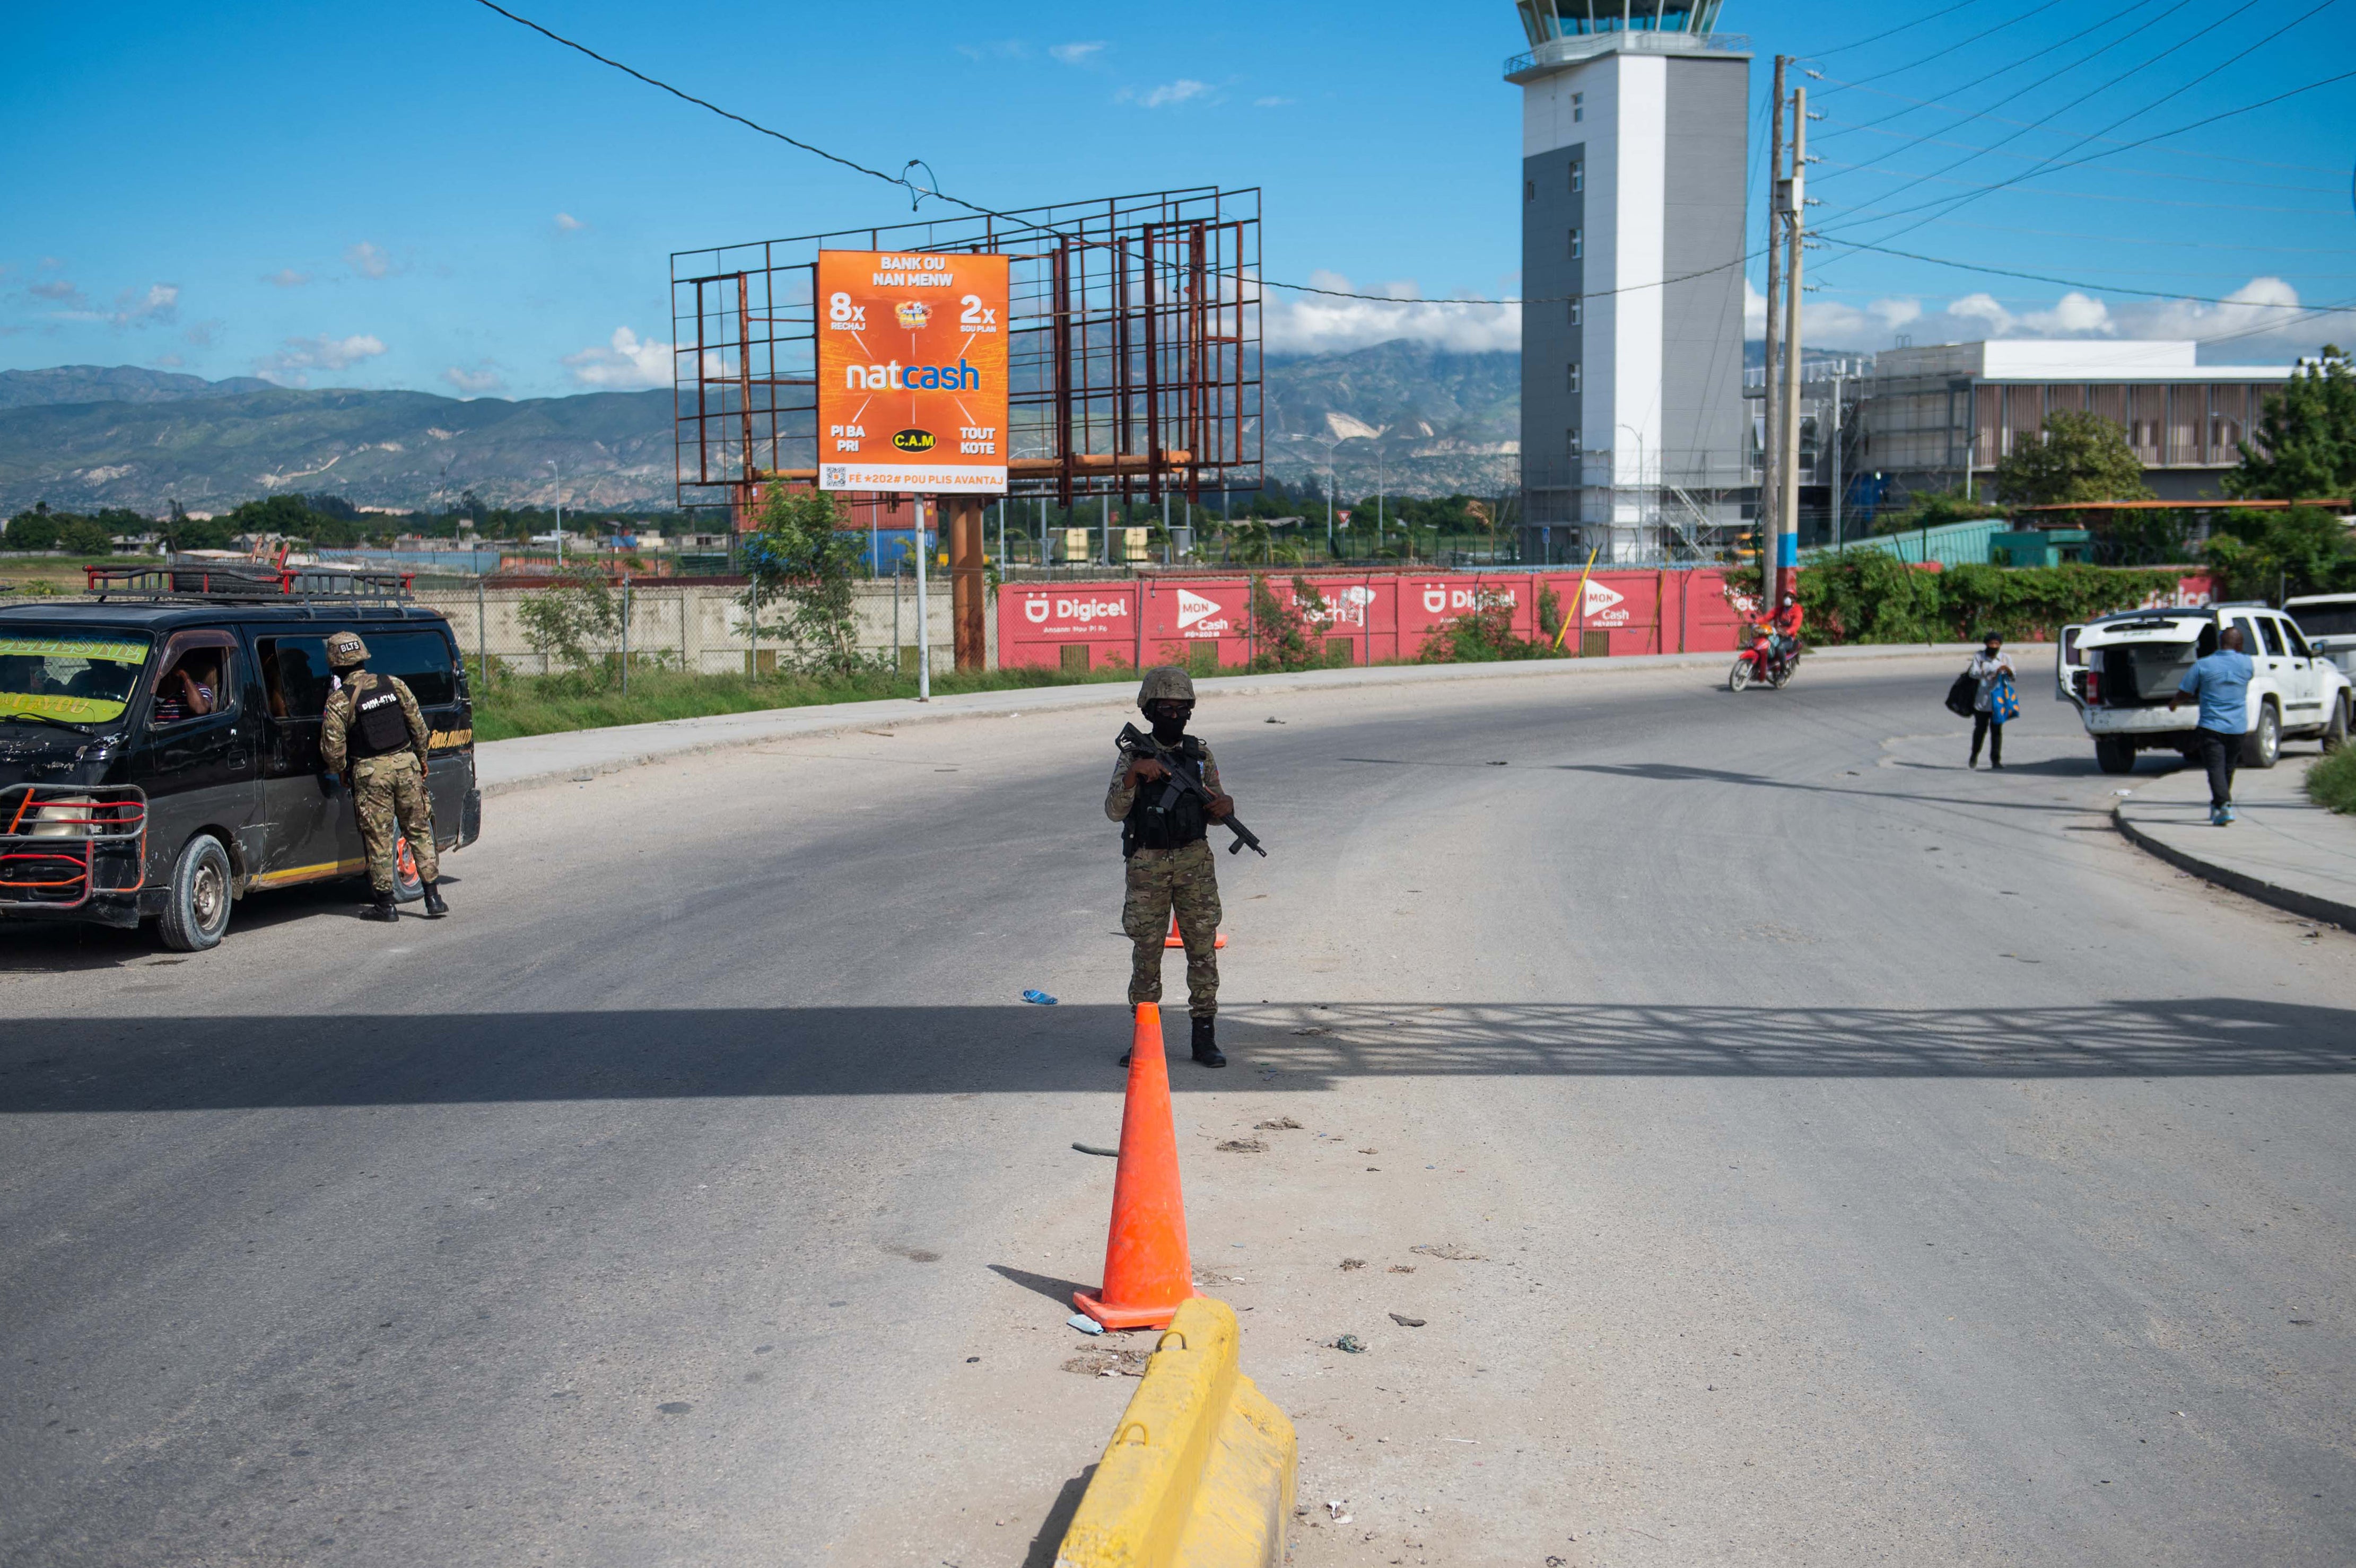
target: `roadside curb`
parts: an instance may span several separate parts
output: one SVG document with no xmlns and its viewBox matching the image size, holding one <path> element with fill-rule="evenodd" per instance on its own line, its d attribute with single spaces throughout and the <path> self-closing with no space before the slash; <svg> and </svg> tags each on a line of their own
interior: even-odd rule
<svg viewBox="0 0 2356 1568">
<path fill-rule="evenodd" d="M 777 740 L 830 735 L 876 725 L 905 726 L 977 717 L 1008 717 L 1025 712 L 1133 707 L 1135 688 L 1121 681 L 939 697 L 926 703 L 903 699 L 759 710 L 480 742 L 477 749 L 479 786 L 486 798 L 556 783 L 579 782 L 644 765 Z M 1365 688 L 1470 680 L 1588 678 L 1664 669 L 1715 669 L 1732 660 L 1732 649 L 1711 653 L 1330 669 L 1264 675 L 1206 677 L 1194 683 L 1204 697 L 1243 696 L 1267 692 Z M 1812 650 L 1806 660 L 1839 662 L 1970 656 L 1978 645 L 1862 645 Z"/>
<path fill-rule="evenodd" d="M 2126 802 L 2120 802 L 2112 807 L 2112 823 L 2128 841 L 2182 870 L 2233 891 L 2299 916 L 2356 932 L 2356 906 L 2325 898 L 2211 862 L 2169 845 L 2138 827 L 2128 815 Z"/>
</svg>

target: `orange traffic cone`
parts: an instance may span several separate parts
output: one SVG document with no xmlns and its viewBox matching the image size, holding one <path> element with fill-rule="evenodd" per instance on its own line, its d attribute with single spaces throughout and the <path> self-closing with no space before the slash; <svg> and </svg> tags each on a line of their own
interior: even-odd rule
<svg viewBox="0 0 2356 1568">
<path fill-rule="evenodd" d="M 1194 1296 L 1172 1108 L 1158 1003 L 1137 1005 L 1102 1290 L 1073 1293 L 1078 1309 L 1109 1329 L 1166 1327 L 1182 1303 Z"/>
<path fill-rule="evenodd" d="M 1175 914 L 1173 910 L 1169 931 L 1165 938 L 1165 949 L 1184 947 L 1183 939 L 1180 933 Z M 1224 933 L 1217 933 L 1215 937 L 1214 949 L 1224 949 L 1227 944 L 1227 939 Z"/>
</svg>

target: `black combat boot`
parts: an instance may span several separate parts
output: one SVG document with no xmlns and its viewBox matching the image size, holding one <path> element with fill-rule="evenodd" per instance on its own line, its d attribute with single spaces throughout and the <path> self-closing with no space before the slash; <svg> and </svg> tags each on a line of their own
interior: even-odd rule
<svg viewBox="0 0 2356 1568">
<path fill-rule="evenodd" d="M 397 922 L 400 918 L 393 893 L 388 891 L 374 894 L 371 903 L 362 905 L 359 912 L 361 919 L 381 922 Z"/>
<path fill-rule="evenodd" d="M 428 918 L 440 918 L 448 912 L 448 906 L 439 893 L 437 880 L 424 880 L 423 884 L 423 906 Z"/>
<path fill-rule="evenodd" d="M 1220 1068 L 1226 1065 L 1226 1060 L 1215 1040 L 1215 1018 L 1197 1016 L 1192 1019 L 1192 1055 L 1194 1061 L 1208 1068 Z"/>
</svg>

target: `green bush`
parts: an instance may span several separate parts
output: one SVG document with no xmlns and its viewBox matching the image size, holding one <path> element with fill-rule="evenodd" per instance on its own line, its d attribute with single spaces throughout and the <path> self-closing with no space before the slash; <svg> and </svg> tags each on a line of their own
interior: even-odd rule
<svg viewBox="0 0 2356 1568">
<path fill-rule="evenodd" d="M 1807 639 L 1816 644 L 1973 641 L 1992 632 L 2011 640 L 2050 634 L 2058 627 L 2139 604 L 2154 593 L 2173 590 L 2179 574 L 2165 570 L 2123 570 L 2072 564 L 2046 568 L 2009 568 L 1970 564 L 1931 572 L 1881 552 L 1854 552 L 1802 566 L 1798 594 L 1807 616 Z"/>
<path fill-rule="evenodd" d="M 2335 812 L 2356 815 L 2356 745 L 2345 745 L 2309 768 L 2305 777 L 2305 786 L 2309 796 L 2315 803 Z"/>
</svg>

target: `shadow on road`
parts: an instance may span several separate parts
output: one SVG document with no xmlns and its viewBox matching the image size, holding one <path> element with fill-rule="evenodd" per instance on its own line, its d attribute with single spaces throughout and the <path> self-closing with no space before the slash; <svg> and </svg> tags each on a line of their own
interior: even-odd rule
<svg viewBox="0 0 2356 1568">
<path fill-rule="evenodd" d="M 1021 1007 L 830 1008 L 496 1014 L 14 1019 L 0 1053 L 0 1115 L 317 1106 L 1120 1090 L 1113 1048 L 1130 1030 L 1125 1007 L 1066 1007 L 1050 1018 Z M 2356 1009 L 2216 997 L 2111 1001 L 2057 1007 L 1911 1009 L 1536 1004 L 1262 1006 L 1224 1015 L 1233 1068 L 1206 1073 L 1173 1058 L 1173 1084 L 1180 1093 L 1236 1088 L 1316 1089 L 1343 1079 L 1376 1076 L 2086 1077 L 2308 1074 L 2356 1072 Z"/>
</svg>

